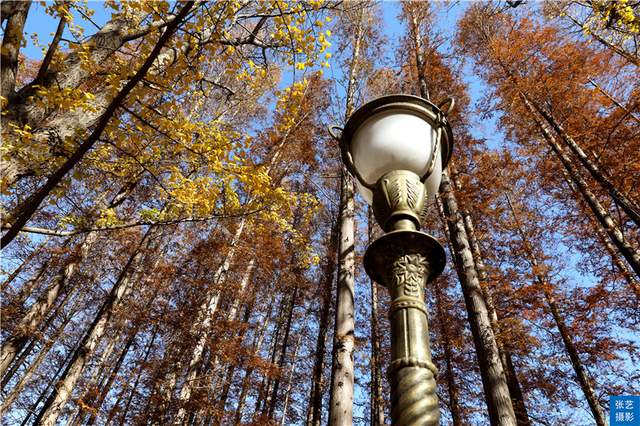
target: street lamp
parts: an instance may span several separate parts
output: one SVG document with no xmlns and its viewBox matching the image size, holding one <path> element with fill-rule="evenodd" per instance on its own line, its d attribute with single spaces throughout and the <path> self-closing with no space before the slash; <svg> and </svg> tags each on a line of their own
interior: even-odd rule
<svg viewBox="0 0 640 426">
<path fill-rule="evenodd" d="M 348 170 L 356 179 L 358 188 L 362 195 L 372 206 L 376 220 L 386 233 L 371 244 L 365 253 L 364 264 L 367 274 L 375 281 L 383 284 L 389 289 L 392 300 L 389 313 L 391 325 L 391 360 L 387 373 L 391 384 L 391 416 L 393 425 L 439 425 L 439 412 L 435 378 L 437 371 L 432 361 L 429 343 L 427 316 L 423 287 L 442 273 L 446 260 L 444 249 L 435 238 L 419 230 L 428 207 L 438 191 L 442 171 L 449 161 L 453 144 L 452 132 L 445 113 L 438 106 L 420 97 L 399 94 L 378 98 L 364 105 L 352 114 L 339 137 L 336 132 L 337 126 L 330 127 L 330 133 L 340 141 L 343 162 Z M 453 100 L 449 100 L 447 113 L 453 106 Z"/>
</svg>

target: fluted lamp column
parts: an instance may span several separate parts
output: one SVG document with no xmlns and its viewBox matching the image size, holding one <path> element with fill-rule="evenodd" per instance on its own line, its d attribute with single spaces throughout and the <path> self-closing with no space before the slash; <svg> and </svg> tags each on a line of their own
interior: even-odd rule
<svg viewBox="0 0 640 426">
<path fill-rule="evenodd" d="M 364 256 L 365 270 L 372 279 L 388 288 L 392 300 L 389 313 L 391 325 L 391 361 L 387 371 L 391 387 L 391 410 L 392 424 L 398 426 L 439 425 L 439 411 L 435 377 L 437 372 L 431 358 L 426 306 L 424 302 L 424 286 L 442 273 L 446 261 L 444 250 L 435 238 L 419 230 L 424 216 L 439 187 L 442 171 L 449 161 L 453 144 L 451 128 L 441 108 L 427 100 L 409 95 L 400 94 L 378 98 L 362 106 L 349 118 L 340 136 L 335 125 L 330 128 L 330 133 L 340 141 L 343 161 L 350 172 L 356 179 L 356 184 L 363 197 L 371 204 L 376 220 L 386 233 L 371 244 Z M 447 100 L 448 110 L 453 107 L 453 100 Z"/>
</svg>

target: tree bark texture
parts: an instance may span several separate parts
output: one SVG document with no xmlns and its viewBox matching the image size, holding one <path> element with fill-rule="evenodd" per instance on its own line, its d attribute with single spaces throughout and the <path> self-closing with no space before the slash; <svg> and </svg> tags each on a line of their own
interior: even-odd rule
<svg viewBox="0 0 640 426">
<path fill-rule="evenodd" d="M 5 386 L 11 381 L 13 377 L 30 355 L 35 346 L 40 342 L 39 333 L 45 333 L 50 325 L 56 320 L 64 309 L 70 295 L 66 294 L 59 302 L 54 310 L 43 323 L 40 329 L 37 330 L 31 338 L 28 344 L 24 346 L 19 354 L 13 361 L 2 378 L 2 389 L 4 390 Z"/>
<path fill-rule="evenodd" d="M 500 323 L 491 292 L 487 286 L 488 273 L 487 274 L 478 239 L 476 237 L 472 219 L 468 211 L 463 210 L 462 215 L 464 219 L 465 229 L 471 245 L 475 268 L 478 274 L 489 315 L 490 322 L 495 336 L 501 360 L 509 389 L 518 426 L 530 426 L 531 424 L 525 403 L 523 393 L 514 366 L 510 349 L 506 346 L 502 339 Z M 454 186 L 459 189 L 461 185 L 456 175 L 453 178 Z M 451 167 L 452 173 L 454 172 L 453 167 Z"/>
<path fill-rule="evenodd" d="M 42 343 L 38 351 L 38 354 L 28 367 L 22 372 L 22 375 L 18 381 L 4 399 L 0 408 L 0 416 L 7 410 L 23 390 L 24 386 L 28 383 L 43 361 L 55 342 L 63 335 L 66 326 L 72 318 L 72 315 L 68 315 L 58 327 L 54 334 L 48 339 Z"/>
<path fill-rule="evenodd" d="M 13 97 L 15 88 L 18 66 L 18 60 L 21 44 L 23 37 L 24 27 L 31 4 L 31 0 L 27 1 L 7 1 L 11 7 L 11 14 L 7 17 L 7 22 L 2 41 L 0 60 L 0 95 L 7 100 Z"/>
<path fill-rule="evenodd" d="M 4 374 L 17 355 L 35 331 L 40 329 L 43 321 L 50 311 L 62 293 L 68 291 L 67 287 L 76 271 L 82 259 L 87 256 L 98 236 L 96 232 L 88 234 L 78 249 L 78 253 L 70 258 L 64 267 L 62 267 L 52 280 L 52 282 L 39 298 L 32 304 L 27 312 L 17 325 L 11 336 L 7 338 L 1 349 L 2 356 L 0 362 L 0 375 Z"/>
<path fill-rule="evenodd" d="M 0 375 L 4 374 L 10 364 L 14 361 L 17 354 L 24 346 L 29 337 L 35 336 L 35 331 L 43 329 L 43 321 L 48 317 L 51 310 L 57 304 L 59 299 L 64 295 L 65 300 L 75 292 L 75 287 L 68 288 L 82 262 L 88 255 L 93 248 L 99 236 L 97 232 L 89 232 L 85 236 L 77 250 L 67 261 L 54 277 L 48 287 L 36 301 L 30 306 L 28 311 L 8 337 L 0 350 Z M 129 196 L 137 182 L 125 186 L 105 205 L 103 196 L 99 197 L 96 203 L 98 211 L 116 206 Z M 25 285 L 20 292 L 31 293 L 30 285 Z M 71 241 L 70 237 L 63 242 L 65 248 Z M 40 273 L 44 272 L 49 263 L 45 262 Z M 34 284 L 39 281 L 39 277 L 33 280 Z"/>
<path fill-rule="evenodd" d="M 63 17 L 60 22 L 53 40 L 42 63 L 37 76 L 34 80 L 20 89 L 10 101 L 2 117 L 3 127 L 10 121 L 31 126 L 34 140 L 59 142 L 75 137 L 78 133 L 82 134 L 95 125 L 108 107 L 112 98 L 108 90 L 98 90 L 91 104 L 91 109 L 80 108 L 52 114 L 50 110 L 39 105 L 36 94 L 39 87 L 62 89 L 74 89 L 83 85 L 88 80 L 95 77 L 93 67 L 87 66 L 87 61 L 92 64 L 101 64 L 107 61 L 128 42 L 148 34 L 151 29 L 159 27 L 156 22 L 142 28 L 134 21 L 144 16 L 132 16 L 128 18 L 119 16 L 110 20 L 97 32 L 84 42 L 82 52 L 88 55 L 88 59 L 84 59 L 76 52 L 72 52 L 65 57 L 62 63 L 50 68 L 46 58 L 53 55 L 57 49 L 65 24 Z M 32 175 L 36 172 L 18 158 L 10 158 L 0 165 L 0 174 L 3 178 L 4 188 L 10 188 L 24 176 Z M 157 73 L 157 62 L 177 55 L 176 49 L 170 49 L 159 54 L 150 74 Z M 175 20 L 176 16 L 172 15 L 162 21 L 162 26 Z"/>
<path fill-rule="evenodd" d="M 74 153 L 65 161 L 61 167 L 51 174 L 43 185 L 24 201 L 17 206 L 11 218 L 12 222 L 10 227 L 2 237 L 0 243 L 2 247 L 6 247 L 15 237 L 30 219 L 50 192 L 58 185 L 67 174 L 71 170 L 81 161 L 84 156 L 95 144 L 101 136 L 109 121 L 131 92 L 144 77 L 154 63 L 161 51 L 193 6 L 193 2 L 187 2 L 182 7 L 175 20 L 170 22 L 143 64 L 109 104 L 98 120 L 96 125 L 90 135 L 82 142 Z"/>
<path fill-rule="evenodd" d="M 348 426 L 352 425 L 353 407 L 354 373 L 354 363 L 353 354 L 355 345 L 354 334 L 355 321 L 354 306 L 355 243 L 354 202 L 354 185 L 349 175 L 343 169 L 342 176 L 340 227 L 340 235 L 338 253 L 338 280 L 333 351 L 333 360 L 330 401 L 329 424 L 333 426 Z"/>
<path fill-rule="evenodd" d="M 312 376 L 310 397 L 309 398 L 309 417 L 307 420 L 307 426 L 320 426 L 322 417 L 323 387 L 323 379 L 324 361 L 326 349 L 326 336 L 329 324 L 333 283 L 336 264 L 336 256 L 338 233 L 337 221 L 333 222 L 326 260 L 321 277 L 322 282 L 320 286 L 320 291 L 322 303 L 318 320 L 318 331 Z"/>
<path fill-rule="evenodd" d="M 464 297 L 480 370 L 491 424 L 515 426 L 517 422 L 505 373 L 501 361 L 497 343 L 491 324 L 487 307 L 483 295 L 470 246 L 463 219 L 458 209 L 457 201 L 453 191 L 448 173 L 444 171 L 440 189 L 443 207 L 447 221 L 450 239 L 454 252 L 456 266 Z"/>
<path fill-rule="evenodd" d="M 340 230 L 338 244 L 338 277 L 332 364 L 329 416 L 329 426 L 351 426 L 353 421 L 354 359 L 355 338 L 354 334 L 355 320 L 354 308 L 355 256 L 355 217 L 354 184 L 352 179 L 343 165 L 341 176 L 341 191 L 339 213 Z M 345 120 L 347 120 L 353 110 L 356 88 L 356 77 L 359 65 L 360 48 L 364 34 L 364 11 L 360 9 L 356 30 L 354 35 L 353 52 L 350 65 L 348 86 L 346 95 Z"/>
</svg>

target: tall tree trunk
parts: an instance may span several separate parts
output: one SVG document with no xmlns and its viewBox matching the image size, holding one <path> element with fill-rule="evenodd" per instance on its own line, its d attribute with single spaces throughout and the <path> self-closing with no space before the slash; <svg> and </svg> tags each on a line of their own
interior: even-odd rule
<svg viewBox="0 0 640 426">
<path fill-rule="evenodd" d="M 488 311 L 475 265 L 463 217 L 458 208 L 458 202 L 454 193 L 448 173 L 445 169 L 442 174 L 442 180 L 439 190 L 449 232 L 449 238 L 456 264 L 456 269 L 460 282 L 464 298 L 477 356 L 491 425 L 510 426 L 516 426 L 517 422 L 505 373 L 503 369 L 497 342 L 491 324 Z M 417 68 L 417 77 L 422 98 L 429 99 L 424 66 Z M 414 40 L 414 49 L 419 47 L 418 40 Z"/>
<path fill-rule="evenodd" d="M 600 426 L 607 426 L 606 418 L 603 410 L 598 400 L 593 387 L 592 381 L 582 363 L 570 333 L 556 302 L 552 286 L 544 275 L 535 271 L 540 271 L 539 264 L 532 248 L 521 225 L 518 215 L 515 210 L 509 194 L 506 194 L 507 202 L 514 218 L 515 225 L 522 240 L 525 253 L 532 268 L 539 286 L 543 293 L 568 355 L 580 386 L 586 398 L 597 425 Z"/>
<path fill-rule="evenodd" d="M 385 403 L 383 395 L 382 382 L 381 363 L 380 359 L 381 353 L 379 328 L 377 318 L 379 314 L 378 309 L 377 283 L 370 279 L 371 289 L 371 344 L 372 348 L 371 369 L 372 380 L 371 387 L 371 396 L 372 402 L 371 413 L 373 426 L 381 426 L 385 425 L 385 418 L 384 411 Z"/>
<path fill-rule="evenodd" d="M 222 389 L 221 394 L 216 405 L 216 410 L 218 414 L 213 420 L 212 418 L 211 424 L 218 426 L 222 425 L 225 415 L 225 409 L 236 370 L 237 370 L 238 365 L 234 362 L 228 366 L 225 376 Z M 249 312 L 247 309 L 247 321 L 249 316 Z M 211 418 L 211 415 L 207 416 Z M 208 424 L 210 422 L 204 422 Z"/>
<path fill-rule="evenodd" d="M 559 159 L 575 185 L 598 221 L 606 231 L 610 239 L 638 276 L 640 277 L 640 253 L 631 246 L 625 239 L 619 228 L 591 191 L 587 184 L 574 166 L 571 160 L 566 154 L 558 143 L 545 124 L 538 120 L 535 115 L 537 112 L 534 106 L 533 106 L 524 95 L 521 98 L 532 114 L 533 119 L 539 127 L 544 138 L 550 146 Z"/>
<path fill-rule="evenodd" d="M 111 356 L 116 348 L 124 331 L 125 324 L 117 317 L 113 328 L 113 332 L 105 336 L 106 345 L 95 364 L 87 367 L 88 377 L 84 382 L 84 392 L 80 398 L 80 402 L 77 406 L 75 415 L 68 420 L 67 426 L 79 426 L 84 422 L 85 416 L 95 401 L 95 393 L 100 387 L 100 381 L 103 374 L 111 364 Z"/>
<path fill-rule="evenodd" d="M 35 303 L 30 306 L 28 311 L 15 328 L 0 349 L 0 375 L 2 375 L 13 361 L 18 353 L 24 346 L 28 338 L 34 335 L 36 330 L 42 329 L 42 323 L 62 294 L 67 299 L 75 289 L 69 286 L 81 263 L 88 255 L 93 248 L 99 236 L 98 232 L 88 232 L 76 252 L 72 255 L 54 277 L 48 287 L 42 294 Z M 119 192 L 106 204 L 102 195 L 96 202 L 96 210 L 108 209 L 116 206 L 129 196 L 138 182 L 137 180 L 122 187 Z M 71 242 L 71 238 L 64 240 L 63 247 L 65 247 Z M 42 271 L 46 268 L 47 263 L 44 264 Z"/>
<path fill-rule="evenodd" d="M 20 368 L 23 362 L 28 358 L 36 344 L 39 343 L 39 337 L 40 333 L 44 334 L 50 325 L 53 324 L 65 307 L 66 302 L 69 297 L 70 296 L 66 295 L 60 301 L 54 311 L 43 323 L 41 328 L 35 332 L 29 343 L 25 346 L 19 354 L 14 360 L 2 379 L 2 389 L 4 390 L 5 386 L 10 382 L 14 375 Z"/>
<path fill-rule="evenodd" d="M 27 1 L 14 1 L 8 2 L 12 7 L 11 13 L 8 17 L 2 41 L 0 60 L 0 96 L 8 100 L 13 97 L 14 93 L 18 68 L 18 61 L 19 53 L 23 37 L 24 27 L 31 4 L 31 0 Z"/>
<path fill-rule="evenodd" d="M 289 377 L 287 381 L 287 387 L 285 393 L 285 399 L 283 403 L 282 414 L 280 424 L 280 426 L 285 426 L 286 422 L 288 406 L 291 395 L 292 385 L 297 363 L 297 358 L 298 352 L 303 335 L 301 332 L 296 342 L 292 356 L 290 372 L 289 373 Z"/>
<path fill-rule="evenodd" d="M 296 286 L 291 296 L 285 329 L 285 333 L 283 339 L 282 347 L 279 359 L 278 365 L 280 372 L 282 372 L 285 364 L 287 352 L 289 344 L 289 339 L 295 306 L 296 306 L 297 298 L 299 287 Z M 276 405 L 278 400 L 278 394 L 280 382 L 280 374 L 275 379 L 273 390 L 267 400 L 268 406 L 268 418 L 273 420 Z"/>
<path fill-rule="evenodd" d="M 501 360 L 509 389 L 518 426 L 530 426 L 531 424 L 524 400 L 524 396 L 514 366 L 510 349 L 506 347 L 502 339 L 500 323 L 491 292 L 487 286 L 488 274 L 487 274 L 479 242 L 476 236 L 472 218 L 468 211 L 463 209 L 461 212 L 464 220 L 465 228 L 472 250 L 475 267 L 478 274 L 489 315 L 490 322 L 495 336 Z M 453 177 L 452 179 L 455 187 L 460 190 L 461 184 L 458 179 L 453 163 L 450 167 Z"/>
<path fill-rule="evenodd" d="M 354 334 L 355 319 L 354 314 L 354 275 L 355 271 L 354 254 L 355 250 L 354 201 L 354 186 L 348 173 L 342 170 L 342 187 L 340 223 L 340 236 L 338 250 L 338 278 L 332 365 L 332 374 L 330 400 L 329 422 L 330 426 L 348 426 L 352 425 L 353 407 L 353 392 L 354 374 L 353 353 L 355 345 Z"/>
<path fill-rule="evenodd" d="M 100 373 L 97 388 L 99 392 L 96 398 L 86 425 L 93 425 L 102 406 L 111 388 L 111 386 L 118 374 L 126 357 L 134 343 L 143 324 L 138 317 L 135 323 L 128 333 L 124 342 L 124 346 L 114 365 L 110 369 L 108 375 L 104 376 Z M 145 304 L 142 308 L 141 312 L 145 313 L 149 311 L 156 300 L 156 293 L 152 293 Z M 163 256 L 157 256 L 151 267 L 147 269 L 148 273 L 153 273 L 161 262 Z M 154 342 L 158 331 L 158 326 L 154 327 L 150 345 Z"/>
<path fill-rule="evenodd" d="M 217 410 L 220 414 L 211 424 L 218 426 L 223 422 L 226 404 L 235 373 L 238 366 L 236 362 L 232 361 L 227 369 L 223 383 L 221 394 L 216 405 Z M 240 290 L 237 297 L 233 301 L 227 320 L 231 322 L 235 321 L 240 303 L 239 295 L 243 294 L 246 287 L 250 281 L 255 267 L 255 259 L 252 258 L 247 267 L 241 281 Z M 252 299 L 246 307 L 242 322 L 248 325 L 255 299 Z M 244 339 L 247 329 L 243 327 L 237 334 L 237 338 L 241 343 Z"/>
<path fill-rule="evenodd" d="M 235 257 L 236 251 L 246 225 L 246 218 L 243 218 L 237 228 L 225 258 L 214 274 L 211 281 L 211 289 L 205 301 L 198 311 L 200 317 L 192 328 L 192 334 L 199 337 L 194 348 L 188 365 L 187 374 L 179 395 L 180 408 L 174 420 L 174 425 L 180 425 L 184 423 L 186 418 L 187 412 L 184 406 L 189 402 L 194 384 L 198 374 L 198 370 L 201 363 L 205 347 L 208 340 L 212 322 L 216 313 L 221 295 L 217 285 L 223 282 L 230 267 Z"/>
<path fill-rule="evenodd" d="M 620 259 L 619 251 L 613 245 L 610 239 L 600 222 L 597 221 L 593 216 L 589 216 L 589 219 L 598 238 L 598 239 L 605 248 L 611 258 L 613 263 L 624 278 L 634 294 L 636 298 L 640 301 L 640 285 L 628 267 L 624 260 Z M 577 187 L 565 169 L 563 169 L 563 173 L 564 179 L 571 191 L 578 196 L 581 195 Z"/>
<path fill-rule="evenodd" d="M 370 279 L 371 301 L 371 358 L 370 362 L 371 376 L 371 383 L 370 387 L 371 397 L 371 426 L 384 426 L 385 422 L 384 415 L 384 398 L 382 392 L 382 380 L 380 356 L 381 353 L 378 320 L 378 306 L 377 283 Z M 368 210 L 368 239 L 370 244 L 373 237 L 373 220 L 371 207 Z"/>
<path fill-rule="evenodd" d="M 440 330 L 441 341 L 447 374 L 446 375 L 447 387 L 449 398 L 449 408 L 452 418 L 452 426 L 458 426 L 462 425 L 462 420 L 460 411 L 459 396 L 459 391 L 455 381 L 453 369 L 453 356 L 449 339 L 448 326 L 445 320 L 445 311 L 443 308 L 443 295 L 439 284 L 439 280 L 435 280 L 432 284 L 434 288 L 435 303 L 438 323 Z"/>
<path fill-rule="evenodd" d="M 225 374 L 223 387 L 221 393 L 216 405 L 216 411 L 217 411 L 215 419 L 213 419 L 212 424 L 219 426 L 221 425 L 224 419 L 225 409 L 229 394 L 233 381 L 234 376 L 237 366 L 234 362 L 228 366 Z M 204 422 L 207 424 L 209 422 Z"/>
<path fill-rule="evenodd" d="M 132 330 L 127 338 L 121 351 L 114 365 L 111 369 L 105 380 L 101 380 L 98 384 L 97 389 L 99 393 L 94 403 L 92 400 L 92 409 L 86 424 L 90 426 L 94 424 L 100 411 L 102 405 L 111 388 L 112 384 L 119 372 L 124 360 L 135 341 L 138 330 Z M 80 419 L 83 420 L 84 412 Z"/>
<path fill-rule="evenodd" d="M 215 286 L 223 281 L 230 266 L 234 261 L 236 250 L 236 246 L 242 237 L 247 219 L 243 218 L 237 228 L 232 241 L 231 246 L 224 261 L 214 275 L 212 282 L 214 284 L 211 292 L 204 304 L 201 306 L 199 312 L 200 318 L 193 328 L 194 331 L 199 337 L 190 360 L 186 379 L 179 395 L 180 404 L 183 405 L 187 403 L 191 395 L 191 390 L 193 382 L 197 375 L 197 368 L 200 363 L 204 346 L 207 340 L 211 321 L 217 309 L 220 296 L 219 292 Z M 270 175 L 279 161 L 280 157 L 288 139 L 289 133 L 286 133 L 282 138 L 274 150 L 274 154 L 270 159 L 266 171 L 267 175 Z M 177 425 L 183 423 L 187 412 L 181 407 L 173 423 Z"/>
<path fill-rule="evenodd" d="M 318 333 L 315 350 L 311 384 L 311 390 L 309 400 L 309 413 L 307 421 L 307 426 L 320 426 L 322 417 L 323 385 L 323 375 L 326 344 L 326 336 L 329 324 L 332 295 L 332 285 L 334 281 L 334 273 L 336 265 L 336 256 L 338 232 L 337 221 L 334 221 L 331 230 L 331 234 L 327 248 L 326 261 L 322 272 L 320 289 L 322 303 L 318 320 Z"/>
<path fill-rule="evenodd" d="M 41 328 L 42 322 L 62 293 L 67 291 L 67 286 L 70 282 L 70 278 L 74 275 L 80 263 L 88 254 L 97 238 L 97 233 L 93 232 L 87 235 L 78 250 L 78 254 L 71 257 L 65 266 L 61 268 L 54 278 L 49 286 L 42 294 L 36 302 L 31 305 L 28 311 L 17 325 L 11 336 L 7 338 L 1 349 L 2 355 L 0 363 L 0 375 L 4 374 L 8 367 L 13 361 L 18 353 L 25 345 L 29 337 L 33 335 L 35 331 Z"/>
<path fill-rule="evenodd" d="M 51 348 L 63 335 L 65 328 L 73 317 L 73 315 L 67 315 L 63 321 L 58 327 L 56 331 L 47 339 L 43 342 L 36 357 L 27 368 L 23 372 L 21 377 L 4 399 L 0 408 L 0 417 L 9 408 L 22 391 L 24 387 L 29 381 L 44 360 Z"/>
<path fill-rule="evenodd" d="M 71 348 L 71 350 L 67 353 L 65 358 L 48 381 L 47 379 L 46 385 L 36 400 L 29 408 L 25 417 L 19 426 L 25 426 L 29 421 L 32 415 L 37 413 L 37 408 L 40 404 L 49 394 L 51 389 L 55 392 L 55 385 L 59 376 L 62 374 L 71 361 L 75 353 L 80 349 L 82 342 L 82 336 Z M 38 424 L 36 420 L 33 424 Z"/>
<path fill-rule="evenodd" d="M 215 405 L 216 414 L 215 419 L 212 414 L 202 415 L 195 415 L 205 418 L 203 424 L 211 424 L 220 425 L 224 418 L 225 406 L 233 380 L 237 365 L 233 360 L 227 367 L 226 372 L 219 385 L 222 388 L 220 392 L 216 392 L 215 379 L 211 384 L 210 389 L 213 396 L 209 405 Z M 236 321 L 241 301 L 241 296 L 245 294 L 246 289 L 252 278 L 256 265 L 255 258 L 251 258 L 245 269 L 238 288 L 235 292 L 227 317 L 227 321 L 232 322 Z M 230 338 L 236 337 L 242 341 L 246 332 L 246 328 L 242 328 L 239 332 L 232 331 L 226 335 Z M 248 323 L 251 312 L 254 299 L 252 299 L 246 308 L 243 320 L 244 324 Z M 219 364 L 219 355 L 215 354 L 212 364 L 215 366 Z M 215 378 L 219 375 L 211 375 Z M 220 397 L 214 396 L 220 393 Z"/>
<path fill-rule="evenodd" d="M 21 273 L 24 267 L 28 265 L 35 256 L 45 247 L 49 240 L 48 236 L 39 246 L 30 252 L 28 256 L 24 259 L 16 269 L 9 274 L 8 274 L 6 279 L 0 285 L 0 291 L 5 292 L 8 285 L 12 283 L 15 278 Z M 65 247 L 68 243 L 70 239 L 66 239 L 61 245 L 61 247 Z M 45 261 L 40 269 L 46 269 L 48 262 Z M 37 275 L 41 272 L 39 272 L 35 275 Z"/>
<path fill-rule="evenodd" d="M 531 101 L 524 93 L 523 96 L 528 101 L 528 105 L 532 105 L 550 126 L 553 128 L 579 160 L 593 178 L 613 199 L 622 209 L 636 225 L 640 227 L 640 208 L 616 187 L 609 177 L 607 177 L 594 160 L 590 159 L 575 140 L 568 134 L 560 123 L 556 120 L 554 116 L 536 103 Z"/>
<path fill-rule="evenodd" d="M 511 398 L 496 339 L 492 329 L 489 314 L 480 284 L 464 223 L 464 220 L 458 209 L 458 204 L 452 188 L 448 173 L 444 171 L 440 190 L 442 197 L 443 209 L 445 213 L 449 229 L 450 239 L 454 252 L 456 268 L 461 285 L 480 369 L 491 425 L 504 425 L 515 426 L 517 422 Z"/>
<path fill-rule="evenodd" d="M 154 332 L 144 352 L 144 356 L 136 374 L 136 378 L 132 385 L 121 415 L 121 420 L 120 425 L 124 424 L 125 421 L 134 396 L 138 388 L 144 369 L 145 364 L 150 356 L 154 343 L 157 336 L 157 332 Z M 115 408 L 120 407 L 121 396 L 119 397 L 114 404 L 105 423 L 108 426 L 117 412 Z"/>
<path fill-rule="evenodd" d="M 423 43 L 423 36 L 420 30 L 419 22 L 414 9 L 410 9 L 410 30 L 413 47 L 413 53 L 415 57 L 417 72 L 419 76 L 420 76 L 424 76 L 425 70 L 424 52 Z M 422 78 L 418 77 L 418 81 L 420 94 L 424 99 L 431 100 L 426 78 Z"/>
<path fill-rule="evenodd" d="M 340 224 L 338 251 L 338 279 L 336 299 L 336 306 L 331 379 L 329 415 L 329 426 L 349 426 L 353 423 L 354 351 L 355 345 L 354 334 L 355 320 L 354 313 L 355 247 L 355 218 L 354 183 L 346 168 L 342 166 L 341 179 L 341 194 L 338 220 Z M 353 54 L 350 65 L 348 86 L 346 95 L 345 122 L 349 117 L 353 109 L 356 89 L 356 78 L 359 65 L 359 58 L 361 45 L 364 34 L 364 8 L 359 8 L 359 16 L 354 35 Z"/>
<path fill-rule="evenodd" d="M 286 317 L 283 313 L 285 306 L 289 301 L 283 296 L 280 301 L 276 316 L 277 316 L 276 328 L 269 344 L 268 354 L 270 363 L 275 366 L 277 354 L 278 343 L 282 329 L 284 320 Z M 253 417 L 255 418 L 264 412 L 271 385 L 271 378 L 265 375 L 262 380 L 257 392 L 257 397 L 255 403 Z"/>
<path fill-rule="evenodd" d="M 41 409 L 36 419 L 36 423 L 48 426 L 53 426 L 56 422 L 71 394 L 86 365 L 94 351 L 105 331 L 114 309 L 130 291 L 133 277 L 144 253 L 149 251 L 150 246 L 155 236 L 154 228 L 149 228 L 138 247 L 129 259 L 85 335 L 79 347 L 74 353 L 72 359 L 56 384 L 53 392 Z"/>
<path fill-rule="evenodd" d="M 254 367 L 251 364 L 247 369 L 241 385 L 241 390 L 238 399 L 236 411 L 234 420 L 234 424 L 240 424 L 242 419 L 243 412 L 247 394 L 248 394 L 250 381 Z M 255 331 L 253 346 L 253 351 L 254 355 L 258 355 L 262 348 L 272 310 L 274 293 L 273 294 L 272 299 L 268 306 L 268 311 L 265 317 L 265 321 L 260 329 Z"/>
<path fill-rule="evenodd" d="M 233 299 L 227 318 L 228 321 L 236 321 L 238 313 L 240 306 L 242 296 L 246 294 L 246 290 L 253 276 L 256 266 L 256 262 L 255 258 L 251 258 L 249 262 L 241 279 L 239 287 L 235 293 L 236 295 Z"/>
<path fill-rule="evenodd" d="M 20 320 L 11 334 L 5 341 L 0 350 L 2 354 L 0 362 L 0 375 L 3 375 L 19 353 L 24 347 L 30 337 L 34 336 L 36 331 L 42 329 L 42 324 L 61 294 L 65 290 L 70 278 L 75 272 L 79 264 L 79 260 L 86 256 L 97 236 L 96 233 L 90 233 L 79 247 L 77 255 L 73 255 L 54 277 L 51 284 L 42 294 L 30 307 L 24 317 Z"/>
</svg>

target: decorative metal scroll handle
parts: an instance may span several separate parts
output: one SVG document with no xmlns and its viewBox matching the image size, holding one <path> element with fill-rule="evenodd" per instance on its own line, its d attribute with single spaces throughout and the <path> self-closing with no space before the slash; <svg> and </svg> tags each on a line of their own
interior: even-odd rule
<svg viewBox="0 0 640 426">
<path fill-rule="evenodd" d="M 419 180 L 424 183 L 429 178 L 433 172 L 438 156 L 436 155 L 438 151 L 442 136 L 442 130 L 446 121 L 446 116 L 452 111 L 455 106 L 455 101 L 453 97 L 448 97 L 438 104 L 438 112 L 436 120 L 436 136 L 431 155 L 431 160 L 428 168 L 424 175 Z M 448 105 L 446 110 L 443 108 Z"/>
<path fill-rule="evenodd" d="M 335 124 L 333 125 L 328 126 L 328 130 L 331 136 L 339 142 L 341 141 L 341 136 L 343 129 L 343 128 Z M 336 133 L 336 131 L 340 131 L 340 134 Z"/>
<path fill-rule="evenodd" d="M 442 111 L 445 116 L 448 116 L 454 108 L 455 106 L 455 99 L 451 97 L 448 97 L 438 104 L 438 108 Z M 445 111 L 444 106 L 448 104 L 448 108 Z"/>
<path fill-rule="evenodd" d="M 331 136 L 338 141 L 340 148 L 342 152 L 343 161 L 346 163 L 347 169 L 350 173 L 354 174 L 359 183 L 370 190 L 373 191 L 375 187 L 375 184 L 370 184 L 366 182 L 354 165 L 353 159 L 351 154 L 342 142 L 342 134 L 343 128 L 339 126 L 334 124 L 329 126 L 328 130 Z M 340 135 L 336 132 L 339 131 Z"/>
</svg>

